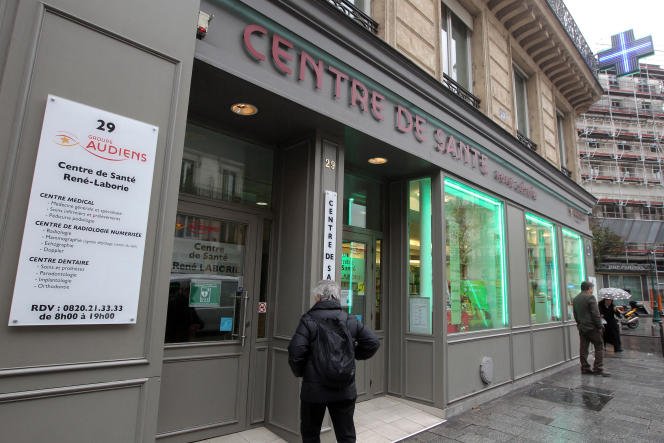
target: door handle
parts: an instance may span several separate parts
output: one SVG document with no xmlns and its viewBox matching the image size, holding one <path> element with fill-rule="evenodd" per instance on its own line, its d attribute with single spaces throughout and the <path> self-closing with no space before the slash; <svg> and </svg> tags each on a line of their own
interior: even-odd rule
<svg viewBox="0 0 664 443">
<path fill-rule="evenodd" d="M 243 314 L 241 338 L 241 346 L 244 347 L 246 339 L 246 333 L 247 323 L 246 319 L 247 313 L 248 296 L 248 292 L 245 290 L 242 291 L 243 309 Z"/>
</svg>

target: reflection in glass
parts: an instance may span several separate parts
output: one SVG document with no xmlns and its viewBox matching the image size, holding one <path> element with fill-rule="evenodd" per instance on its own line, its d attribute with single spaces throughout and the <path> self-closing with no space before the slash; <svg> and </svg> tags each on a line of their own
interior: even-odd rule
<svg viewBox="0 0 664 443">
<path fill-rule="evenodd" d="M 240 304 L 241 298 L 237 292 L 242 285 L 247 229 L 247 225 L 229 221 L 178 213 L 176 219 L 175 232 L 165 343 L 218 340 L 237 340 L 241 309 Z"/>
<path fill-rule="evenodd" d="M 562 228 L 563 238 L 563 256 L 565 273 L 566 291 L 565 289 L 568 320 L 573 320 L 573 308 L 572 303 L 573 299 L 580 291 L 581 282 L 586 279 L 582 240 L 580 235 L 572 231 Z"/>
<path fill-rule="evenodd" d="M 367 246 L 365 243 L 350 241 L 343 241 L 342 246 L 341 292 L 341 307 L 347 309 L 349 314 L 355 315 L 363 322 L 365 322 L 366 280 L 366 258 Z"/>
<path fill-rule="evenodd" d="M 409 333 L 432 334 L 432 297 L 433 291 L 432 236 L 431 178 L 410 181 L 409 188 L 408 225 L 409 269 L 408 279 L 409 291 L 408 295 Z"/>
<path fill-rule="evenodd" d="M 273 152 L 263 147 L 238 139 L 226 135 L 189 122 L 186 129 L 184 154 L 181 169 L 180 192 L 210 199 L 249 204 L 270 204 L 273 172 Z"/>
<path fill-rule="evenodd" d="M 271 232 L 272 224 L 270 220 L 266 219 L 263 222 L 262 250 L 261 261 L 260 292 L 259 297 L 259 302 L 267 302 L 267 288 L 269 268 L 269 263 L 271 239 Z M 267 313 L 258 312 L 257 338 L 265 338 L 267 330 Z"/>
<path fill-rule="evenodd" d="M 608 275 L 609 283 L 608 287 L 622 288 L 630 290 L 632 296 L 627 300 L 617 300 L 613 303 L 617 305 L 628 305 L 629 301 L 643 301 L 643 296 L 641 276 L 637 275 Z"/>
<path fill-rule="evenodd" d="M 382 244 L 382 240 L 378 238 L 375 242 L 375 315 L 374 330 L 378 331 L 382 329 L 381 320 L 382 294 L 381 264 Z"/>
<path fill-rule="evenodd" d="M 345 225 L 371 229 L 381 231 L 382 213 L 382 207 L 381 184 L 377 182 L 359 177 L 346 173 L 344 176 L 344 194 L 343 219 Z"/>
<path fill-rule="evenodd" d="M 508 324 L 505 273 L 504 232 L 504 218 L 502 201 L 495 199 L 472 188 L 450 179 L 445 179 L 446 263 L 446 274 L 448 279 L 447 326 L 448 333 L 463 332 L 504 327 Z"/>
<path fill-rule="evenodd" d="M 528 258 L 528 270 L 531 323 L 544 323 L 552 321 L 559 321 L 561 315 L 560 311 L 555 228 L 554 224 L 532 214 L 526 213 L 526 234 Z"/>
</svg>

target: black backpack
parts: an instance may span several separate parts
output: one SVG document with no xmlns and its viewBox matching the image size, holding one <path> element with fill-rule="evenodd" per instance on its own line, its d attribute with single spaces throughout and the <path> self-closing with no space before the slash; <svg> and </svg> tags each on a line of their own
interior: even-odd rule
<svg viewBox="0 0 664 443">
<path fill-rule="evenodd" d="M 314 368 L 320 377 L 321 384 L 332 389 L 340 389 L 349 385 L 354 381 L 355 373 L 355 343 L 348 326 L 348 314 L 342 311 L 338 316 L 329 318 L 314 318 L 309 314 L 311 321 L 317 325 L 316 333 L 312 341 L 312 351 L 311 358 Z"/>
</svg>

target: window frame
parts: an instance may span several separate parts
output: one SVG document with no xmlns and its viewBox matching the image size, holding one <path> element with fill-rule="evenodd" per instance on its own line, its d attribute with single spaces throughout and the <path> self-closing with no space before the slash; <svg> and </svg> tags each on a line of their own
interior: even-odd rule
<svg viewBox="0 0 664 443">
<path fill-rule="evenodd" d="M 453 290 L 450 286 L 452 278 L 450 268 L 451 264 L 446 256 L 443 262 L 444 274 L 448 282 L 445 286 L 447 293 L 446 298 L 446 314 L 445 325 L 448 335 L 475 333 L 509 328 L 510 322 L 510 301 L 508 292 L 509 282 L 508 260 L 506 252 L 507 235 L 506 228 L 506 204 L 504 200 L 471 185 L 460 181 L 455 178 L 449 176 L 444 178 L 443 185 L 443 206 L 445 215 L 443 224 L 447 225 L 449 207 L 445 197 L 449 194 L 468 201 L 472 198 L 484 201 L 480 205 L 485 207 L 493 205 L 497 220 L 497 231 L 500 235 L 498 248 L 499 254 L 499 266 L 501 287 L 500 292 L 501 306 L 500 311 L 502 318 L 498 320 L 500 324 L 492 327 L 451 331 L 450 326 L 450 321 L 452 310 L 452 300 Z M 445 249 L 451 248 L 451 244 L 445 238 L 444 243 Z M 473 206 L 479 203 L 472 202 Z M 458 285 L 462 285 L 462 279 Z"/>
<path fill-rule="evenodd" d="M 560 280 L 559 274 L 560 268 L 558 253 L 557 226 L 554 222 L 531 212 L 524 212 L 524 221 L 526 228 L 526 236 L 529 223 L 533 226 L 548 228 L 551 236 L 551 254 L 552 259 L 551 266 L 551 309 L 553 314 L 558 318 L 556 319 L 549 318 L 547 321 L 533 321 L 534 309 L 534 304 L 531 310 L 531 324 L 538 325 L 554 322 L 558 322 L 562 321 L 561 295 Z M 526 240 L 526 248 L 529 248 L 528 240 Z M 529 277 L 529 286 L 533 283 Z M 526 256 L 530 256 L 527 251 Z"/>
</svg>

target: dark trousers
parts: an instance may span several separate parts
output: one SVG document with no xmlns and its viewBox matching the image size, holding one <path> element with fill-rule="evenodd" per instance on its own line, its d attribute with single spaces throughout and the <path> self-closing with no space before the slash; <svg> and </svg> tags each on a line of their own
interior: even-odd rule
<svg viewBox="0 0 664 443">
<path fill-rule="evenodd" d="M 337 402 L 323 403 L 312 403 L 301 401 L 301 420 L 300 429 L 303 443 L 320 443 L 320 433 L 326 407 L 329 411 L 337 441 L 341 443 L 354 443 L 356 440 L 356 436 L 353 418 L 355 405 L 355 399 Z"/>
<path fill-rule="evenodd" d="M 580 357 L 581 369 L 584 371 L 592 369 L 587 359 L 589 352 L 589 346 L 592 342 L 595 352 L 595 357 L 593 370 L 599 372 L 603 371 L 603 345 L 602 334 L 600 330 L 594 330 L 590 332 L 583 332 L 579 331 L 580 341 Z"/>
</svg>

